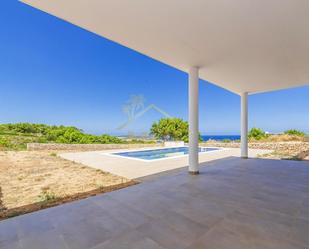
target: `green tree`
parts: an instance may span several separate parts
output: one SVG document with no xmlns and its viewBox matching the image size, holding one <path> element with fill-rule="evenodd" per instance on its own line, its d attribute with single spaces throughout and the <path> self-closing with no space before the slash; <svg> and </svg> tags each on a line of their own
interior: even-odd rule
<svg viewBox="0 0 309 249">
<path fill-rule="evenodd" d="M 255 127 L 251 129 L 248 134 L 249 139 L 261 140 L 262 139 L 267 137 L 267 135 L 262 129 L 258 128 L 255 128 Z"/>
<path fill-rule="evenodd" d="M 302 136 L 302 137 L 306 135 L 304 132 L 294 129 L 291 129 L 284 131 L 284 134 L 290 135 L 301 136 Z"/>
<path fill-rule="evenodd" d="M 165 140 L 174 140 L 172 141 L 179 140 L 187 142 L 188 142 L 188 133 L 189 127 L 188 122 L 183 120 L 179 118 L 163 118 L 158 121 L 159 122 L 154 122 L 151 128 L 150 133 L 152 135 L 157 139 Z M 201 136 L 200 139 L 201 141 Z"/>
</svg>

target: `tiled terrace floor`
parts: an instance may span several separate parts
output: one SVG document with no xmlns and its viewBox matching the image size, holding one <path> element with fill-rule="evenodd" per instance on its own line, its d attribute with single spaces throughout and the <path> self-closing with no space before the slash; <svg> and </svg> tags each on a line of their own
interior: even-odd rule
<svg viewBox="0 0 309 249">
<path fill-rule="evenodd" d="M 228 158 L 207 163 L 208 167 L 202 167 L 200 176 L 190 176 L 184 171 L 157 178 L 132 187 L 53 208 L 7 220 L 0 222 L 0 249 L 43 249 L 47 248 L 60 249 L 64 248 L 69 249 L 110 249 L 180 249 L 184 248 L 193 249 L 249 249 L 253 248 L 264 249 L 274 249 L 309 248 L 309 162 L 282 161 L 255 159 L 242 160 L 238 158 Z"/>
</svg>

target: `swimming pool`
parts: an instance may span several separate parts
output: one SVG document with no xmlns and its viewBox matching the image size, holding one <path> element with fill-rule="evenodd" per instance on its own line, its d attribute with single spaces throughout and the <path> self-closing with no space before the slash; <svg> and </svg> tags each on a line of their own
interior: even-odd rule
<svg viewBox="0 0 309 249">
<path fill-rule="evenodd" d="M 128 152 L 112 153 L 112 155 L 124 157 L 146 161 L 150 161 L 169 158 L 182 156 L 186 155 L 190 152 L 189 151 L 188 147 L 174 147 L 172 148 L 157 149 L 149 150 L 132 151 Z M 221 150 L 221 148 L 200 147 L 199 148 L 199 153 L 202 153 L 216 151 Z"/>
</svg>

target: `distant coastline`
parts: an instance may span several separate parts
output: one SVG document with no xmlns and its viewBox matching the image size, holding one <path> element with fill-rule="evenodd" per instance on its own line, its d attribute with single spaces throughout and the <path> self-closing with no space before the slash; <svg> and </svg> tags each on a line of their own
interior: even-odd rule
<svg viewBox="0 0 309 249">
<path fill-rule="evenodd" d="M 202 140 L 206 142 L 206 141 L 211 140 L 221 141 L 226 140 L 232 140 L 230 141 L 240 140 L 240 135 L 201 135 Z M 127 139 L 131 138 L 140 139 L 153 139 L 153 137 L 149 136 L 142 136 L 134 135 L 136 136 L 122 135 L 118 135 L 120 136 L 116 136 L 120 139 Z"/>
</svg>

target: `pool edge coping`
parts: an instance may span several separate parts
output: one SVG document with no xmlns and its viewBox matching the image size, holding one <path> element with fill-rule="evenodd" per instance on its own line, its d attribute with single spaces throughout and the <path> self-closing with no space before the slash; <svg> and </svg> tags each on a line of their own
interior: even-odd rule
<svg viewBox="0 0 309 249">
<path fill-rule="evenodd" d="M 187 157 L 188 155 L 188 154 L 176 156 L 169 157 L 163 158 L 154 159 L 150 160 L 137 158 L 119 155 L 114 154 L 117 153 L 122 153 L 122 151 L 118 151 L 120 152 L 111 152 L 99 153 L 106 156 L 107 156 L 125 159 L 128 159 L 143 162 L 149 163 L 167 160 L 170 159 L 174 159 L 178 158 Z M 203 154 L 214 153 L 222 151 L 229 150 L 229 148 L 217 147 L 212 147 L 198 146 L 201 148 L 214 148 L 219 150 L 207 151 L 203 152 L 199 152 L 199 154 Z M 140 149 L 141 150 L 129 150 L 123 151 L 123 153 L 128 152 L 133 152 L 144 151 Z M 176 147 L 166 147 L 162 149 L 172 148 L 178 148 Z M 155 149 L 151 149 L 154 150 L 159 150 L 159 148 L 157 148 Z M 145 150 L 149 150 L 149 148 L 145 148 Z M 181 147 L 183 147 L 182 145 Z M 160 148 L 161 149 L 163 148 Z"/>
</svg>

